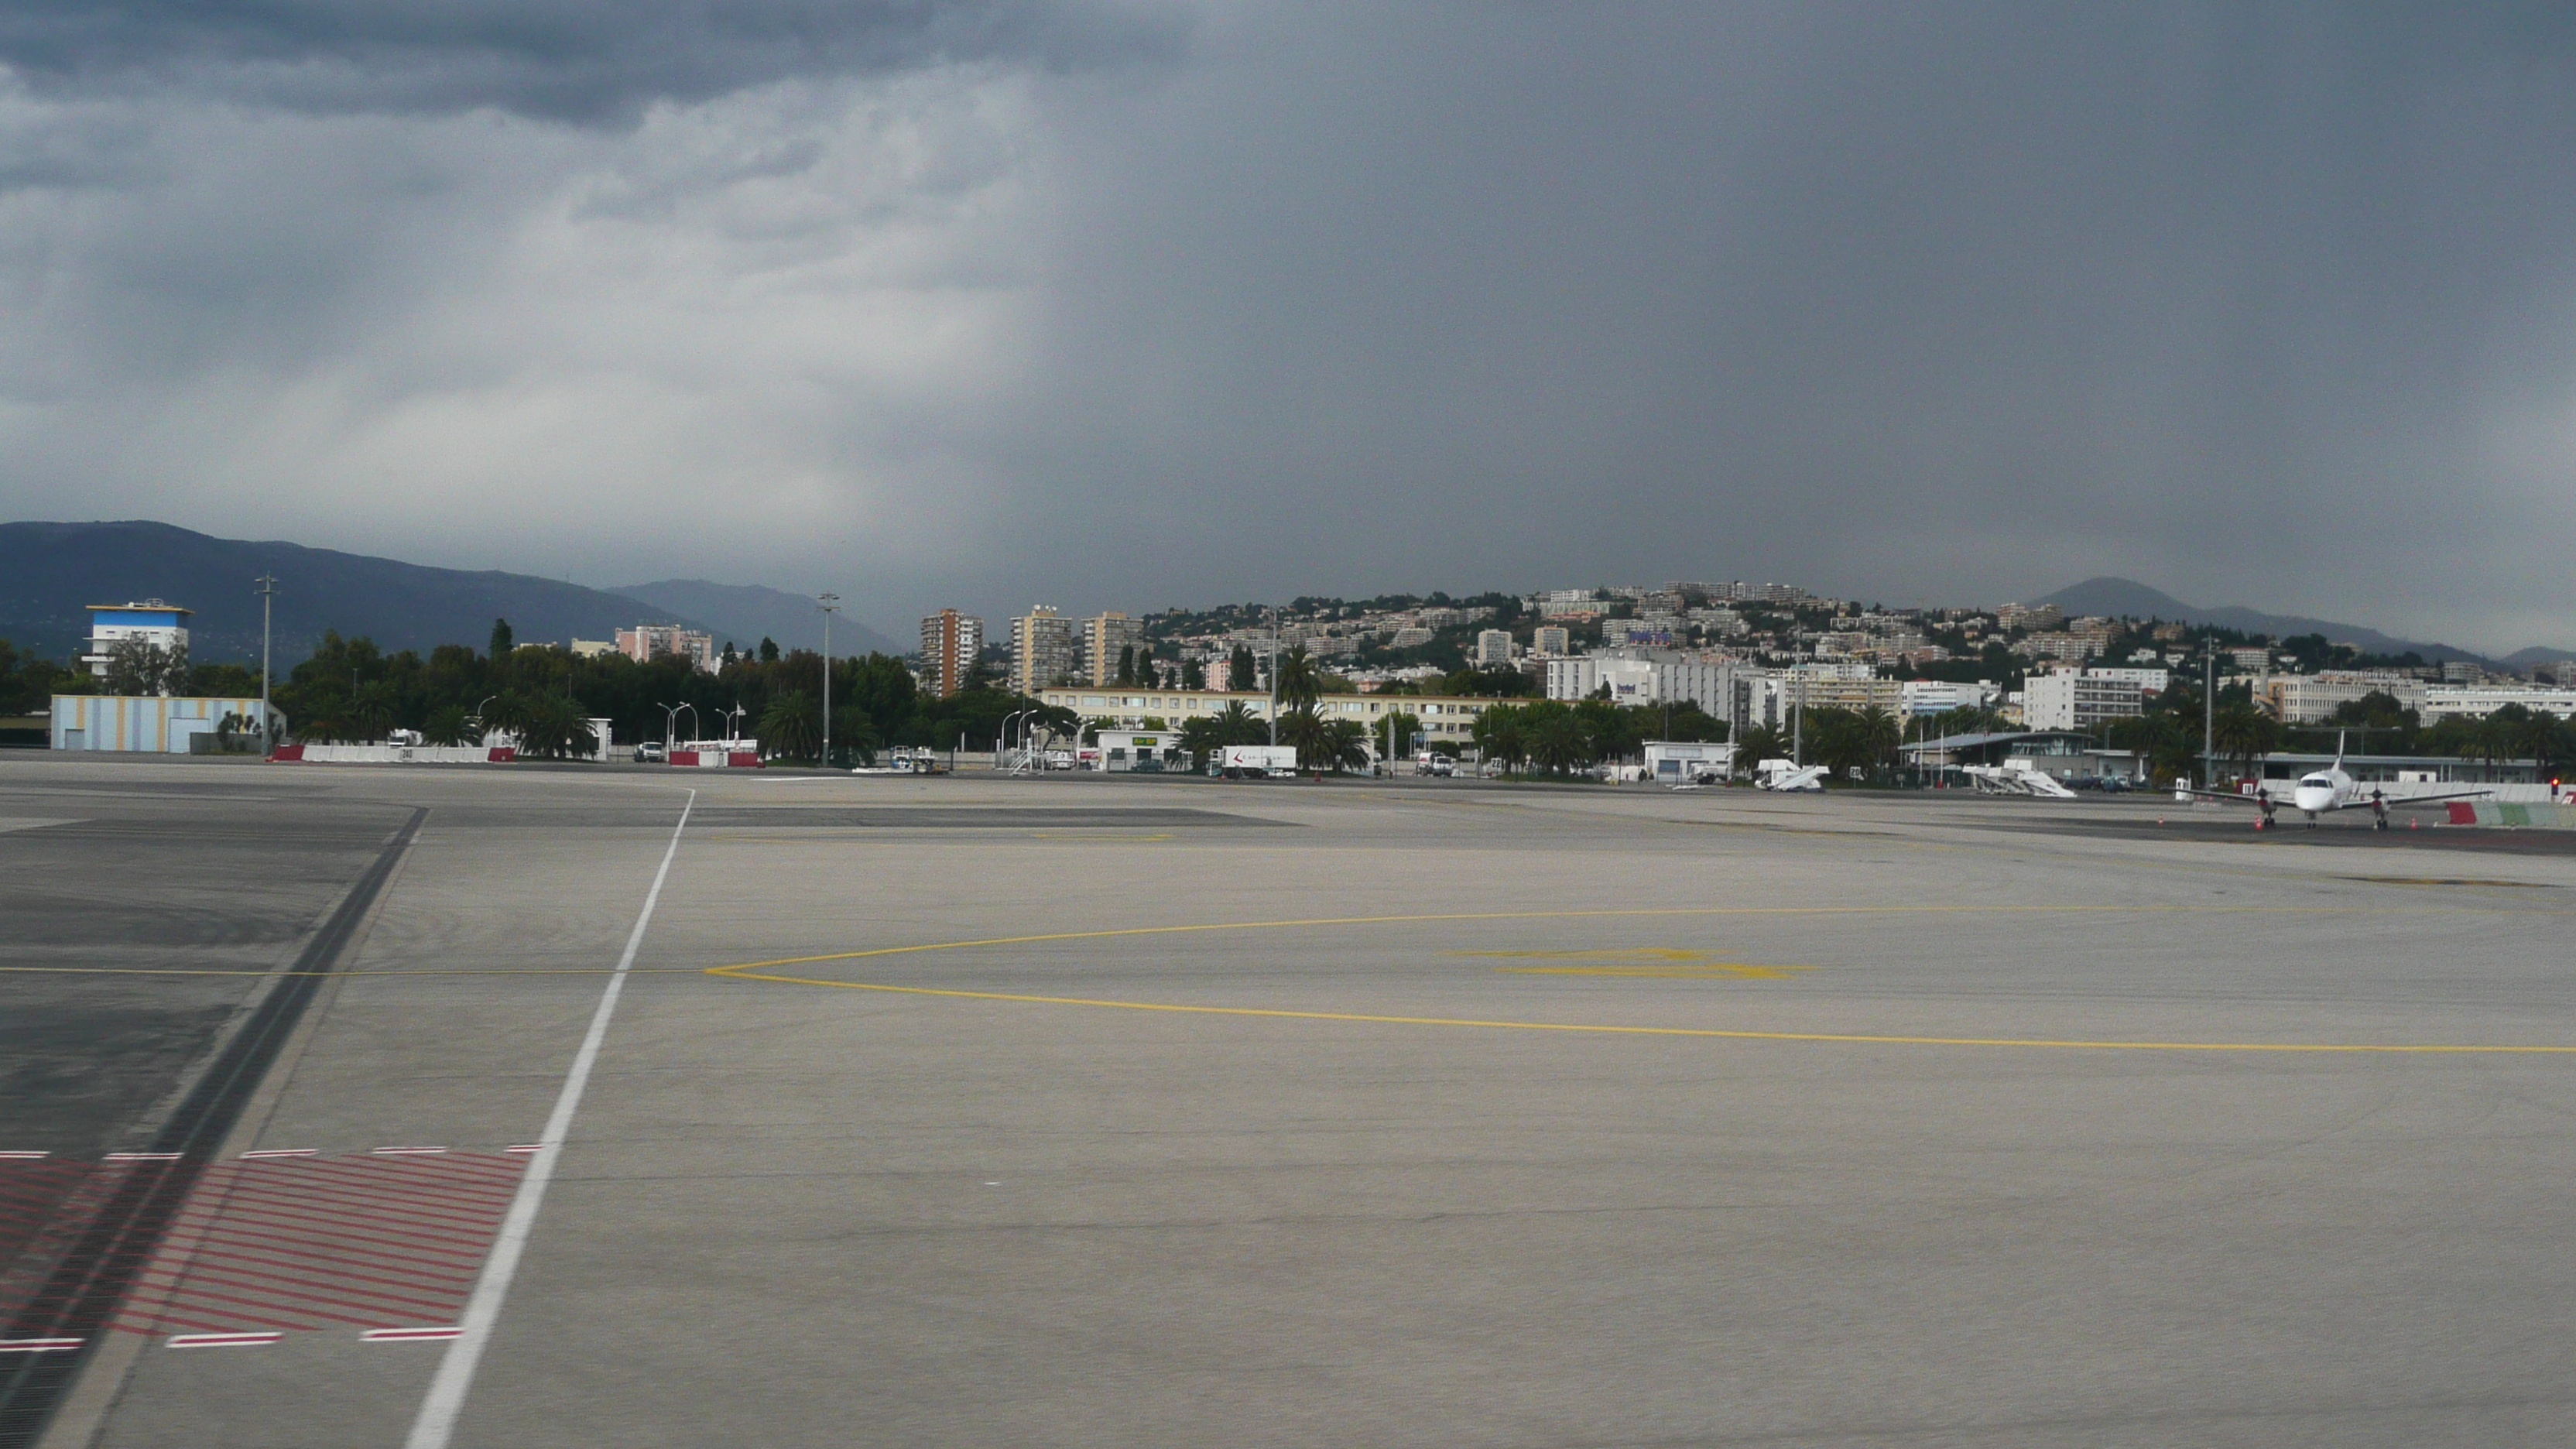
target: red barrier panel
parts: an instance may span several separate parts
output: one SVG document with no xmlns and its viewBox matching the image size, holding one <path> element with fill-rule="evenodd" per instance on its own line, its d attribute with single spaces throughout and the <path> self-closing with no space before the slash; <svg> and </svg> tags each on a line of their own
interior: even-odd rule
<svg viewBox="0 0 2576 1449">
<path fill-rule="evenodd" d="M 2453 801 L 2447 803 L 2448 823 L 2456 825 L 2473 825 L 2477 823 L 2474 805 L 2467 801 Z"/>
<path fill-rule="evenodd" d="M 515 747 L 493 747 L 489 750 L 488 757 L 489 762 L 498 763 L 505 763 L 514 762 L 516 756 Z"/>
<path fill-rule="evenodd" d="M 304 748 L 302 744 L 277 745 L 268 756 L 270 762 L 303 762 Z"/>
<path fill-rule="evenodd" d="M 668 753 L 668 763 L 675 767 L 696 767 L 699 763 L 699 752 L 691 750 L 673 750 Z"/>
<path fill-rule="evenodd" d="M 756 767 L 760 764 L 755 752 L 731 752 L 726 759 L 729 767 Z"/>
</svg>

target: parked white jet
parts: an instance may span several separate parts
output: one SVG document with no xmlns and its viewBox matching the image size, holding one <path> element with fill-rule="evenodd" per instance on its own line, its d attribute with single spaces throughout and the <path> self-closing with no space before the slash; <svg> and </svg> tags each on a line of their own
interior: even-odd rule
<svg viewBox="0 0 2576 1449">
<path fill-rule="evenodd" d="M 2025 758 L 2010 758 L 1999 767 L 1970 765 L 1953 767 L 1969 778 L 1981 793 L 2013 794 L 2062 799 L 2076 799 L 2075 792 Z"/>
<path fill-rule="evenodd" d="M 2273 824 L 2273 811 L 2284 802 L 2305 813 L 2309 827 L 2314 829 L 2318 815 L 2336 810 L 2368 808 L 2373 811 L 2377 828 L 2386 829 L 2388 808 L 2412 808 L 2461 799 L 2493 795 L 2493 789 L 2477 788 L 2430 795 L 2387 796 L 2377 785 L 2366 791 L 2342 767 L 2343 750 L 2340 741 L 2333 765 L 2301 777 L 2287 793 L 2287 801 L 2271 793 L 2269 785 L 2260 785 L 2252 795 L 2177 785 L 2176 800 L 2203 798 L 2256 806 L 2263 813 L 2259 828 Z"/>
<path fill-rule="evenodd" d="M 1801 767 L 1788 759 L 1761 760 L 1756 767 L 1755 780 L 1757 788 L 1783 792 L 1820 791 L 1824 788 L 1820 781 L 1828 774 L 1828 767 L 1822 765 Z"/>
</svg>

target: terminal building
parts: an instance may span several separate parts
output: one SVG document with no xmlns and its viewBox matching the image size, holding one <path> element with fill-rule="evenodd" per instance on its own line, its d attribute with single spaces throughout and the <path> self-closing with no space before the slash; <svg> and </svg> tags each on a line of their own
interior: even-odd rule
<svg viewBox="0 0 2576 1449">
<path fill-rule="evenodd" d="M 1043 705 L 1066 709 L 1107 730 L 1177 730 L 1189 720 L 1221 714 L 1230 704 L 1240 704 L 1255 718 L 1267 722 L 1272 702 L 1266 693 L 1212 690 L 1190 691 L 1156 690 L 1140 687 L 1104 692 L 1090 685 L 1045 687 L 1033 692 Z M 1492 705 L 1515 702 L 1493 698 L 1327 694 L 1318 699 L 1317 714 L 1328 720 L 1352 720 L 1369 728 L 1373 753 L 1385 752 L 1385 718 L 1396 713 L 1412 713 L 1420 723 L 1412 744 L 1419 749 L 1442 743 L 1462 747 L 1471 742 L 1475 718 Z"/>
</svg>

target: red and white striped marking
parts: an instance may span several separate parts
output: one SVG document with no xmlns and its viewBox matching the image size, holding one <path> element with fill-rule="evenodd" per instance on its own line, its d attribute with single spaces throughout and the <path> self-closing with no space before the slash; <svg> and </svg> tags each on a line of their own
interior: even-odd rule
<svg viewBox="0 0 2576 1449">
<path fill-rule="evenodd" d="M 167 1342 L 167 1346 L 174 1349 L 197 1348 L 262 1346 L 273 1345 L 282 1340 L 284 1333 L 277 1331 L 193 1333 L 172 1336 Z"/>
<path fill-rule="evenodd" d="M 425 1326 L 421 1327 L 387 1328 L 367 1330 L 359 1334 L 362 1342 L 377 1343 L 423 1342 L 451 1340 L 461 1335 L 462 1329 L 458 1326 Z"/>
<path fill-rule="evenodd" d="M 308 1157 L 318 1156 L 318 1149 L 310 1148 L 297 1148 L 293 1149 L 263 1149 L 248 1151 L 242 1154 L 242 1158 L 251 1160 Z"/>
<path fill-rule="evenodd" d="M 77 1350 L 84 1341 L 81 1337 L 67 1338 L 40 1338 L 9 1340 L 0 1340 L 0 1353 L 22 1352 L 27 1353 L 59 1352 Z"/>
<path fill-rule="evenodd" d="M 118 1152 L 106 1154 L 104 1160 L 111 1162 L 170 1161 L 179 1159 L 183 1154 L 172 1152 Z"/>
<path fill-rule="evenodd" d="M 47 1159 L 52 1155 L 47 1151 L 12 1151 L 0 1151 L 0 1160 L 26 1161 Z"/>
<path fill-rule="evenodd" d="M 371 1155 L 386 1156 L 434 1155 L 446 1153 L 449 1149 L 444 1146 L 383 1146 L 371 1150 Z"/>
</svg>

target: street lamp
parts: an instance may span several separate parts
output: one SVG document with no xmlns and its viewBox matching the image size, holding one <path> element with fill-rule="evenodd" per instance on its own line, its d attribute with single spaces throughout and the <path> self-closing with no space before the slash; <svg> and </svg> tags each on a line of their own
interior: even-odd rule
<svg viewBox="0 0 2576 1449">
<path fill-rule="evenodd" d="M 1011 747 L 1011 734 L 1013 722 L 1021 718 L 1027 711 L 1013 711 L 1003 716 L 999 736 L 996 742 L 997 754 L 1006 753 Z"/>
<path fill-rule="evenodd" d="M 692 713 L 694 726 L 694 705 L 683 701 L 679 704 L 658 706 L 666 710 L 666 761 L 669 752 L 676 743 L 676 714 L 684 710 Z"/>
<path fill-rule="evenodd" d="M 831 768 L 830 732 L 832 679 L 832 660 L 829 639 L 829 624 L 831 616 L 841 606 L 838 594 L 826 593 L 817 597 L 817 603 L 823 614 L 822 735 L 822 762 L 825 769 Z"/>
<path fill-rule="evenodd" d="M 497 698 L 497 694 L 488 695 L 477 704 L 472 716 L 477 735 L 477 744 L 483 743 L 488 736 L 489 732 L 485 725 L 484 707 Z"/>
</svg>

